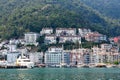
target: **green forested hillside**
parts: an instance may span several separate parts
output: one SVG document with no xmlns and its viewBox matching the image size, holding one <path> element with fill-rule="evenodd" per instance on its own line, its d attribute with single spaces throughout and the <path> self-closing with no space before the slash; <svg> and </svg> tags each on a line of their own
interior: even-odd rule
<svg viewBox="0 0 120 80">
<path fill-rule="evenodd" d="M 82 27 L 89 28 L 110 36 L 120 35 L 120 27 L 114 23 L 112 23 L 106 20 L 101 16 L 95 12 L 90 8 L 86 6 L 78 0 L 0 0 L 0 37 L 4 39 L 9 39 L 9 38 L 22 36 L 24 32 L 29 31 L 38 32 L 44 27 L 50 27 L 54 28 L 59 27 L 76 27 L 74 28 Z"/>
<path fill-rule="evenodd" d="M 107 16 L 112 18 L 119 19 L 120 17 L 120 8 L 119 10 L 120 6 L 120 0 L 79 0 L 81 1 L 87 5 L 97 10 L 101 13 Z"/>
</svg>

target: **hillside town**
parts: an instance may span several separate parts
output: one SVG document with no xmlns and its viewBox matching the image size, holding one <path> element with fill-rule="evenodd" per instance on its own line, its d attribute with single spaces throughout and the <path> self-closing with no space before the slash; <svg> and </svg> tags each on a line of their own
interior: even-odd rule
<svg viewBox="0 0 120 80">
<path fill-rule="evenodd" d="M 110 38 L 107 37 L 107 36 L 95 31 L 91 31 L 90 29 L 82 28 L 77 28 L 79 29 L 73 28 L 56 28 L 55 30 L 51 28 L 44 28 L 39 32 L 41 33 L 29 32 L 28 32 L 24 34 L 24 38 L 18 39 L 14 39 L 1 41 L 0 46 L 0 66 L 7 65 L 16 65 L 21 66 L 23 65 L 20 60 L 20 58 L 23 58 L 27 60 L 25 61 L 33 62 L 34 66 L 45 67 L 59 67 L 63 66 L 70 67 L 76 67 L 87 66 L 91 67 L 97 64 L 104 66 L 119 65 L 120 63 L 120 51 L 119 47 L 120 37 Z M 38 38 L 43 35 L 45 36 L 44 40 L 44 44 L 49 44 L 64 43 L 68 41 L 71 42 L 75 43 L 78 42 L 79 44 L 83 43 L 82 40 L 82 38 L 89 42 L 99 43 L 103 41 L 109 42 L 111 43 L 105 43 L 89 48 L 83 48 L 81 45 L 80 47 L 75 49 L 75 48 L 67 50 L 64 49 L 64 46 L 52 46 L 48 48 L 45 52 L 34 50 L 32 50 L 31 45 L 37 46 L 40 45 L 37 41 Z"/>
</svg>

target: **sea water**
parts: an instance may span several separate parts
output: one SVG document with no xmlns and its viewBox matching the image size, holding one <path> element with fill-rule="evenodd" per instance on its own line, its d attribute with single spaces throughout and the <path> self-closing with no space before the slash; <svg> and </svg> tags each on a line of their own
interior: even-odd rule
<svg viewBox="0 0 120 80">
<path fill-rule="evenodd" d="M 0 80 L 120 80 L 120 68 L 34 68 L 32 69 L 0 69 Z"/>
</svg>

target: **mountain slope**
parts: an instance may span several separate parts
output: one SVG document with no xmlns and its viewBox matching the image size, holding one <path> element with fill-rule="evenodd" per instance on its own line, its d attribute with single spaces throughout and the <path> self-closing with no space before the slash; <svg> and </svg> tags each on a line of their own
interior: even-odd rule
<svg viewBox="0 0 120 80">
<path fill-rule="evenodd" d="M 81 1 L 87 5 L 95 9 L 96 10 L 97 10 L 101 13 L 107 16 L 115 19 L 119 19 L 120 17 L 120 8 L 119 10 L 120 6 L 120 0 L 79 0 Z"/>
<path fill-rule="evenodd" d="M 95 30 L 104 34 L 111 36 L 119 35 L 120 33 L 120 27 L 112 25 L 103 18 L 93 11 L 88 7 L 84 6 L 79 0 L 68 0 L 70 1 L 62 0 L 4 0 L 0 0 L 0 37 L 6 39 L 8 39 L 12 37 L 17 37 L 22 36 L 24 32 L 29 31 L 38 32 L 44 27 L 50 27 L 54 28 L 59 27 L 73 27 L 78 28 L 80 27 L 89 28 L 93 30 Z M 115 33 L 115 30 L 119 30 L 117 31 Z M 114 30 L 114 33 L 110 33 L 113 32 Z"/>
</svg>

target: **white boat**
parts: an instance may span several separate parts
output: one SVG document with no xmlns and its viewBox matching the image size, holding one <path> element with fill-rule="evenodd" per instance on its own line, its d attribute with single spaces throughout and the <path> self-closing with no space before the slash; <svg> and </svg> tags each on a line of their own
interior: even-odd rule
<svg viewBox="0 0 120 80">
<path fill-rule="evenodd" d="M 107 65 L 107 68 L 118 68 L 120 66 L 116 65 L 110 64 L 112 65 Z"/>
<path fill-rule="evenodd" d="M 29 59 L 25 56 L 19 56 L 19 57 L 16 62 L 16 65 L 19 66 L 26 66 L 28 68 L 33 68 L 34 67 L 34 63 L 29 60 L 31 59 Z"/>
<path fill-rule="evenodd" d="M 100 68 L 106 68 L 107 67 L 105 63 L 97 63 L 95 67 Z"/>
</svg>

